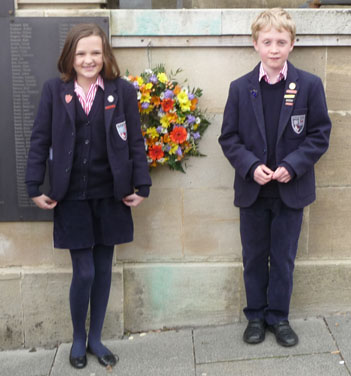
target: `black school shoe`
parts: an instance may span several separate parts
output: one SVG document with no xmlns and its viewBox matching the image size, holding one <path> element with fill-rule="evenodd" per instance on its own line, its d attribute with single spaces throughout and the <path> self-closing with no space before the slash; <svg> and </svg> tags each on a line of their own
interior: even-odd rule
<svg viewBox="0 0 351 376">
<path fill-rule="evenodd" d="M 286 319 L 285 321 L 281 321 L 276 324 L 267 326 L 269 327 L 267 328 L 275 335 L 277 343 L 281 345 L 281 346 L 288 347 L 295 346 L 298 342 L 298 337 L 296 333 L 294 332 L 289 323 Z"/>
<path fill-rule="evenodd" d="M 72 347 L 71 349 L 69 359 L 71 366 L 77 369 L 81 369 L 85 367 L 87 364 L 87 360 L 86 353 L 84 356 L 78 357 L 73 357 L 71 351 L 72 353 Z"/>
<path fill-rule="evenodd" d="M 110 366 L 111 367 L 115 366 L 119 360 L 118 356 L 116 354 L 116 356 L 110 352 L 108 354 L 101 356 L 102 357 L 96 355 L 90 348 L 88 344 L 87 351 L 89 353 L 96 356 L 100 364 L 106 367 Z"/>
<path fill-rule="evenodd" d="M 265 331 L 266 325 L 264 320 L 260 319 L 252 319 L 254 320 L 249 320 L 248 324 L 244 332 L 243 337 L 244 342 L 248 343 L 249 344 L 257 344 L 263 342 L 265 338 Z"/>
</svg>

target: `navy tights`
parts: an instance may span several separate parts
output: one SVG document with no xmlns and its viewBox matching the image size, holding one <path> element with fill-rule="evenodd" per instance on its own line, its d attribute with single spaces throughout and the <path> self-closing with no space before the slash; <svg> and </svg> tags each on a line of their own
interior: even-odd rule
<svg viewBox="0 0 351 376">
<path fill-rule="evenodd" d="M 101 334 L 110 292 L 113 254 L 114 246 L 96 245 L 92 248 L 70 250 L 72 262 L 73 274 L 70 290 L 70 305 L 73 328 L 73 334 L 72 357 L 78 357 L 83 356 L 86 351 L 86 333 L 85 326 L 89 303 L 90 300 L 90 325 L 88 339 L 90 349 L 98 356 L 108 355 L 109 351 L 101 342 Z"/>
</svg>

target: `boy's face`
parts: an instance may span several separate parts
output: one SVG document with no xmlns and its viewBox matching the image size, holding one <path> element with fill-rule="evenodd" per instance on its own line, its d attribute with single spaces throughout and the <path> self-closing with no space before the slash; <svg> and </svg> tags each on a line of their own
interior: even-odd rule
<svg viewBox="0 0 351 376">
<path fill-rule="evenodd" d="M 261 59 L 262 64 L 265 71 L 270 75 L 278 74 L 283 67 L 286 60 L 287 61 L 289 54 L 292 50 L 294 46 L 294 41 L 291 40 L 291 36 L 289 32 L 283 29 L 281 32 L 274 28 L 265 28 L 259 32 L 257 41 L 253 42 L 255 50 L 257 51 Z"/>
</svg>

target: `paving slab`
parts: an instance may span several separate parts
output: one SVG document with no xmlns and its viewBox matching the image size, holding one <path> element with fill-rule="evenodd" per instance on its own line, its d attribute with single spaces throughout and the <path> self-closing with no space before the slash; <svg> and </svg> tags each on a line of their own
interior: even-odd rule
<svg viewBox="0 0 351 376">
<path fill-rule="evenodd" d="M 253 359 L 271 357 L 284 357 L 292 355 L 301 355 L 315 353 L 330 353 L 338 349 L 323 319 L 316 319 L 296 320 L 290 321 L 292 327 L 297 333 L 299 337 L 299 345 L 289 348 L 285 348 L 277 344 L 274 335 L 267 331 L 265 342 L 255 345 L 250 345 L 243 342 L 242 338 L 243 332 L 247 324 L 246 322 L 227 325 L 219 327 L 194 329 L 195 358 L 197 364 L 237 360 Z"/>
<path fill-rule="evenodd" d="M 350 376 L 344 364 L 340 364 L 340 356 L 331 354 L 315 354 L 313 355 L 304 355 L 290 356 L 279 358 L 272 358 L 225 362 L 197 365 L 196 376 L 236 376 L 240 375 L 251 376 L 295 376 L 299 375 L 318 376 Z"/>
<path fill-rule="evenodd" d="M 38 349 L 34 351 L 26 350 L 6 351 L 0 352 L 0 376 L 48 376 L 52 367 L 57 349 L 50 350 Z"/>
<path fill-rule="evenodd" d="M 118 354 L 120 360 L 116 366 L 111 369 L 107 369 L 102 367 L 94 356 L 88 354 L 88 366 L 83 370 L 76 370 L 71 367 L 68 361 L 71 344 L 64 344 L 59 347 L 54 366 L 52 370 L 51 376 L 61 376 L 66 375 L 73 376 L 77 375 L 82 376 L 152 376 L 195 376 L 195 368 L 193 355 L 192 330 L 182 330 L 157 333 L 148 333 L 143 336 L 138 334 L 133 335 L 133 339 L 126 339 L 114 341 L 105 341 L 104 343 L 113 353 Z"/>
<path fill-rule="evenodd" d="M 343 358 L 348 366 L 349 370 L 351 370 L 351 313 L 344 313 L 346 314 L 326 318 L 326 321 L 331 332 L 334 337 Z"/>
</svg>

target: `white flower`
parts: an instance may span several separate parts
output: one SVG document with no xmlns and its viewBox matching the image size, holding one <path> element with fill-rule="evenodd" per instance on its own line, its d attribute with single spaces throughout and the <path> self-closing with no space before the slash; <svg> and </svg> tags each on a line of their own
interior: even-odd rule
<svg viewBox="0 0 351 376">
<path fill-rule="evenodd" d="M 141 92 L 138 91 L 137 95 L 137 99 L 140 100 L 141 98 Z"/>
<path fill-rule="evenodd" d="M 163 100 L 164 98 L 164 93 L 163 91 L 160 95 L 160 99 Z"/>
<path fill-rule="evenodd" d="M 145 68 L 145 72 L 146 74 L 150 74 L 150 75 L 154 72 L 152 70 L 147 68 L 146 70 Z"/>
<path fill-rule="evenodd" d="M 187 87 L 183 87 L 182 90 L 184 92 L 187 94 L 189 93 L 189 91 Z"/>
<path fill-rule="evenodd" d="M 196 119 L 196 124 L 200 124 L 201 120 L 198 116 Z"/>
</svg>

